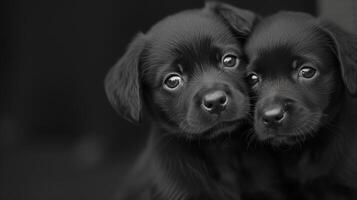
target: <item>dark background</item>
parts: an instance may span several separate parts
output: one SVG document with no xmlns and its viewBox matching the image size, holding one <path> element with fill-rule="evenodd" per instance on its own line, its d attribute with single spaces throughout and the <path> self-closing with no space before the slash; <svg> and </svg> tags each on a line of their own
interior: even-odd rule
<svg viewBox="0 0 357 200">
<path fill-rule="evenodd" d="M 130 39 L 139 31 L 145 31 L 156 22 L 165 16 L 184 9 L 203 7 L 203 1 L 183 0 L 170 1 L 166 0 L 141 0 L 119 1 L 103 0 L 99 1 L 89 0 L 50 0 L 22 0 L 6 1 L 2 0 L 0 7 L 1 19 L 0 102 L 0 148 L 1 152 L 0 175 L 0 199 L 6 200 L 33 199 L 106 199 L 113 195 L 122 177 L 144 144 L 148 125 L 134 126 L 119 117 L 110 106 L 104 93 L 103 80 L 107 71 L 123 53 Z M 310 0 L 241 0 L 239 1 L 226 1 L 240 7 L 253 10 L 263 15 L 271 14 L 279 10 L 297 10 L 317 14 L 317 2 Z"/>
</svg>

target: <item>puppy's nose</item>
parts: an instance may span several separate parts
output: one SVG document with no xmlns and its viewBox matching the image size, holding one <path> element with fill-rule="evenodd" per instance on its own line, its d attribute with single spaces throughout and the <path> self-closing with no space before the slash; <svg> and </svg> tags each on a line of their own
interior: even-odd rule
<svg viewBox="0 0 357 200">
<path fill-rule="evenodd" d="M 224 110 L 225 110 L 228 100 L 227 96 L 225 92 L 221 90 L 218 90 L 211 92 L 203 96 L 202 104 L 202 108 L 206 111 L 213 114 L 219 114 Z"/>
<path fill-rule="evenodd" d="M 274 105 L 265 109 L 262 114 L 263 123 L 267 126 L 271 126 L 272 127 L 281 125 L 285 118 L 286 114 L 286 113 L 284 110 L 283 106 L 279 105 Z"/>
</svg>

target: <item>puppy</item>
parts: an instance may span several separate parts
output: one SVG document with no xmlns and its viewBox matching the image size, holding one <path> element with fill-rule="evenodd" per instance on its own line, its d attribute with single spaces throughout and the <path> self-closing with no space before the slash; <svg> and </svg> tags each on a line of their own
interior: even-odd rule
<svg viewBox="0 0 357 200">
<path fill-rule="evenodd" d="M 150 115 L 152 127 L 147 145 L 127 181 L 119 199 L 166 199 L 215 199 L 239 199 L 239 195 L 234 173 L 231 169 L 235 159 L 229 149 L 232 145 L 225 139 L 224 134 L 242 126 L 249 111 L 248 89 L 245 82 L 244 61 L 242 46 L 256 21 L 256 17 L 252 12 L 239 9 L 225 4 L 209 2 L 203 9 L 185 11 L 168 17 L 157 23 L 145 34 L 139 33 L 131 43 L 126 52 L 109 72 L 105 80 L 105 87 L 106 93 L 111 103 L 121 116 L 130 121 L 135 122 L 140 121 L 142 109 L 146 108 Z"/>
<path fill-rule="evenodd" d="M 245 49 L 248 57 L 249 63 L 247 67 L 247 79 L 255 95 L 254 126 L 257 138 L 280 150 L 284 147 L 284 151 L 276 151 L 272 154 L 280 164 L 279 174 L 283 174 L 285 187 L 291 197 L 286 199 L 356 199 L 357 183 L 357 102 L 353 97 L 357 95 L 357 37 L 346 32 L 334 24 L 313 17 L 307 14 L 291 12 L 281 12 L 263 20 L 257 26 L 248 41 Z"/>
</svg>

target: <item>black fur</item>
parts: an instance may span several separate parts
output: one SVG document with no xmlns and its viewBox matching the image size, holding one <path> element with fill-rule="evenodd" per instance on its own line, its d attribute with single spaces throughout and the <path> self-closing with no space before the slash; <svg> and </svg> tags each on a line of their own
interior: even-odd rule
<svg viewBox="0 0 357 200">
<path fill-rule="evenodd" d="M 257 138 L 273 148 L 266 147 L 265 153 L 270 155 L 269 163 L 273 162 L 277 164 L 267 164 L 273 177 L 281 177 L 276 181 L 270 182 L 270 186 L 275 185 L 282 194 L 282 199 L 356 199 L 357 185 L 357 103 L 355 98 L 357 83 L 357 37 L 344 31 L 336 25 L 320 19 L 315 18 L 307 14 L 290 12 L 281 12 L 265 19 L 257 26 L 247 43 L 246 50 L 249 61 L 247 69 L 248 74 L 256 73 L 260 80 L 255 84 L 251 80 L 256 102 L 255 111 L 255 130 Z M 300 70 L 307 66 L 313 67 L 318 72 L 311 78 L 299 75 Z M 284 114 L 270 122 L 266 116 L 272 113 L 281 113 L 276 109 L 269 113 L 265 111 L 270 108 L 276 106 L 282 109 Z"/>
<path fill-rule="evenodd" d="M 139 34 L 129 46 L 127 52 L 109 72 L 105 81 L 106 92 L 114 108 L 125 118 L 135 122 L 139 121 L 143 107 L 147 108 L 150 114 L 152 126 L 147 146 L 121 191 L 119 199 L 166 199 L 174 200 L 183 199 L 239 199 L 239 193 L 234 170 L 236 167 L 233 142 L 227 138 L 228 134 L 222 134 L 242 126 L 249 111 L 249 105 L 248 90 L 244 80 L 244 56 L 241 48 L 253 25 L 255 20 L 254 14 L 225 4 L 210 2 L 202 9 L 185 11 L 168 17 L 154 25 L 146 34 Z M 218 94 L 225 94 L 225 105 L 222 109 L 208 110 L 203 107 L 203 100 L 210 98 Z M 165 86 L 165 78 L 172 73 L 179 74 L 183 81 L 180 87 L 172 91 Z M 222 57 L 228 53 L 235 55 L 241 61 L 237 68 L 225 67 L 222 62 Z"/>
</svg>

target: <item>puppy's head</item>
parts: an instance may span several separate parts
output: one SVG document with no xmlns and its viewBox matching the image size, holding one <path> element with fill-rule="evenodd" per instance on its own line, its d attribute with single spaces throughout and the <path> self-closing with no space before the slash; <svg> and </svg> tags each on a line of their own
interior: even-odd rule
<svg viewBox="0 0 357 200">
<path fill-rule="evenodd" d="M 351 95 L 357 95 L 357 37 L 348 34 L 333 24 L 319 20 L 307 14 L 288 12 L 283 12 L 265 19 L 258 25 L 247 43 L 246 50 L 249 61 L 247 69 L 249 83 L 255 94 L 256 101 L 255 112 L 255 130 L 259 139 L 271 141 L 274 145 L 285 144 L 292 144 L 310 137 L 329 119 L 333 119 L 338 111 L 338 104 L 346 91 Z"/>
<path fill-rule="evenodd" d="M 168 17 L 154 25 L 146 34 L 139 34 L 132 42 L 124 55 L 110 71 L 107 76 L 105 82 L 106 93 L 114 108 L 125 118 L 131 121 L 139 121 L 143 105 L 147 106 L 149 111 L 161 127 L 171 132 L 182 132 L 186 135 L 215 135 L 219 132 L 231 130 L 237 125 L 237 121 L 245 117 L 249 110 L 249 103 L 247 95 L 247 88 L 244 81 L 244 64 L 242 46 L 243 39 L 247 37 L 255 20 L 255 15 L 248 11 L 235 8 L 225 4 L 215 3 L 207 3 L 204 9 L 186 11 Z"/>
</svg>

